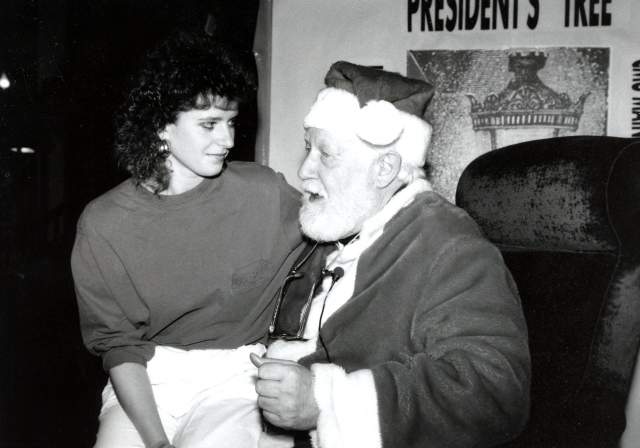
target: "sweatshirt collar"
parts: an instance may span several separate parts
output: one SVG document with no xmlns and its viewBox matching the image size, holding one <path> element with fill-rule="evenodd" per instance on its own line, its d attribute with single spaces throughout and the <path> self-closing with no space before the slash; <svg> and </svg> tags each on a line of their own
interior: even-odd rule
<svg viewBox="0 0 640 448">
<path fill-rule="evenodd" d="M 213 185 L 217 183 L 219 176 L 215 178 L 205 178 L 195 187 L 183 193 L 174 195 L 159 195 L 152 192 L 143 186 L 141 185 L 136 186 L 132 179 L 130 182 L 137 197 L 141 199 L 146 203 L 161 208 L 167 208 L 179 206 L 189 203 L 201 196 L 210 189 Z"/>
</svg>

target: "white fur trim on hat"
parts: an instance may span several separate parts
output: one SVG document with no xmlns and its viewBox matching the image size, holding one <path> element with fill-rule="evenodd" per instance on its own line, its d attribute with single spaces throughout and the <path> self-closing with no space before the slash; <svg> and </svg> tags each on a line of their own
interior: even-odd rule
<svg viewBox="0 0 640 448">
<path fill-rule="evenodd" d="M 428 149 L 432 134 L 432 128 L 430 124 L 416 116 L 399 110 L 404 122 L 404 128 L 402 134 L 395 144 L 395 151 L 402 156 L 403 163 L 408 163 L 415 167 L 420 168 L 425 164 Z"/>
<path fill-rule="evenodd" d="M 356 119 L 360 109 L 359 103 L 356 96 L 344 90 L 335 88 L 326 88 L 320 91 L 313 105 L 304 120 L 304 128 L 313 127 L 323 129 L 335 135 L 336 137 L 348 140 L 355 138 Z"/>
<path fill-rule="evenodd" d="M 358 137 L 371 144 L 378 146 L 386 146 L 396 141 L 403 131 L 404 127 L 404 123 L 399 111 L 390 103 L 386 101 L 379 101 L 371 100 L 356 114 L 356 125 L 355 132 Z"/>
<path fill-rule="evenodd" d="M 329 87 L 320 91 L 304 121 L 304 128 L 313 127 L 323 129 L 346 141 L 354 140 L 358 138 L 372 145 L 385 147 L 395 143 L 394 150 L 402 157 L 403 162 L 419 168 L 423 166 L 426 160 L 426 155 L 432 132 L 431 126 L 425 121 L 404 111 L 399 110 L 387 101 L 370 101 L 361 109 L 356 95 L 341 89 Z"/>
</svg>

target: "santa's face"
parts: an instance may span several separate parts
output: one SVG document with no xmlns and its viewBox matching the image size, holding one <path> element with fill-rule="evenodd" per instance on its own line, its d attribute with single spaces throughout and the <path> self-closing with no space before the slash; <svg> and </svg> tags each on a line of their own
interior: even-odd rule
<svg viewBox="0 0 640 448">
<path fill-rule="evenodd" d="M 323 242 L 334 241 L 353 235 L 361 230 L 363 222 L 375 214 L 381 207 L 381 195 L 374 182 L 377 153 L 356 141 L 344 142 L 328 131 L 317 128 L 309 128 L 305 135 L 307 155 L 298 172 L 298 176 L 302 179 L 303 203 L 300 213 L 300 222 L 303 233 L 314 240 Z"/>
</svg>

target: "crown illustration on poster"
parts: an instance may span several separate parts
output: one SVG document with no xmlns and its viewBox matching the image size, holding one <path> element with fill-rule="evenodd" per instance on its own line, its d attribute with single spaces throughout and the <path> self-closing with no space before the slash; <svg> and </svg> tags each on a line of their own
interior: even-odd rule
<svg viewBox="0 0 640 448">
<path fill-rule="evenodd" d="M 487 131 L 512 128 L 552 128 L 556 136 L 560 130 L 576 131 L 589 91 L 584 92 L 576 102 L 572 102 L 567 93 L 558 93 L 543 83 L 538 76 L 538 71 L 545 66 L 547 59 L 545 52 L 538 50 L 513 50 L 508 56 L 509 72 L 513 72 L 513 77 L 501 92 L 487 95 L 483 103 L 478 101 L 473 94 L 467 94 L 471 104 L 471 115 L 474 131 Z"/>
</svg>

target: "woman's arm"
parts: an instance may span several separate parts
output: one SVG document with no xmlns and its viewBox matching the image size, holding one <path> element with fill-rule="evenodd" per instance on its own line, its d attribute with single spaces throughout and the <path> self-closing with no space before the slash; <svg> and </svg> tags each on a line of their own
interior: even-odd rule
<svg viewBox="0 0 640 448">
<path fill-rule="evenodd" d="M 136 428 L 147 448 L 159 448 L 172 447 L 168 440 L 160 419 L 150 381 L 146 369 L 143 365 L 135 363 L 125 363 L 111 368 L 109 372 L 112 384 L 121 406 Z"/>
</svg>

